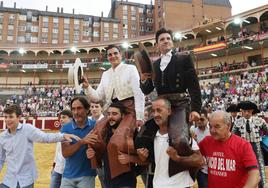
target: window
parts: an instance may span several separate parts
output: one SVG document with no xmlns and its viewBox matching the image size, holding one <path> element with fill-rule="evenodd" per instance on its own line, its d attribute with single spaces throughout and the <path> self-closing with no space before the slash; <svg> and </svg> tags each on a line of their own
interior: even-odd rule
<svg viewBox="0 0 268 188">
<path fill-rule="evenodd" d="M 19 20 L 26 21 L 26 15 L 19 15 Z"/>
<path fill-rule="evenodd" d="M 10 41 L 14 40 L 13 39 L 13 36 L 7 36 L 7 40 Z"/>
<path fill-rule="evenodd" d="M 109 27 L 104 27 L 104 32 L 109 32 Z"/>
<path fill-rule="evenodd" d="M 74 31 L 74 36 L 79 36 L 80 32 L 81 31 Z"/>
<path fill-rule="evenodd" d="M 41 43 L 46 44 L 48 43 L 48 39 L 46 38 L 42 38 Z"/>
<path fill-rule="evenodd" d="M 52 33 L 58 33 L 58 29 L 55 29 L 55 27 L 52 31 Z"/>
<path fill-rule="evenodd" d="M 123 24 L 126 25 L 128 24 L 128 20 L 124 19 L 123 20 Z"/>
<path fill-rule="evenodd" d="M 78 40 L 77 41 L 79 40 L 79 36 L 74 36 L 74 40 Z"/>
<path fill-rule="evenodd" d="M 42 33 L 42 38 L 47 38 L 48 37 L 48 33 Z"/>
<path fill-rule="evenodd" d="M 79 25 L 80 24 L 80 20 L 78 19 L 74 19 L 74 25 Z"/>
<path fill-rule="evenodd" d="M 123 19 L 127 20 L 127 16 L 123 16 Z"/>
<path fill-rule="evenodd" d="M 70 24 L 70 19 L 68 18 L 64 18 L 64 24 Z"/>
<path fill-rule="evenodd" d="M 142 16 L 140 19 L 140 22 L 144 22 L 144 18 Z"/>
<path fill-rule="evenodd" d="M 52 44 L 58 44 L 58 40 L 56 39 L 52 39 Z"/>
<path fill-rule="evenodd" d="M 83 31 L 83 36 L 89 36 L 89 31 Z"/>
<path fill-rule="evenodd" d="M 109 37 L 104 37 L 103 41 L 104 40 L 105 41 L 109 41 Z"/>
<path fill-rule="evenodd" d="M 86 26 L 84 27 L 89 26 L 89 21 L 83 21 L 83 26 Z"/>
<path fill-rule="evenodd" d="M 57 39 L 58 37 L 58 33 L 52 33 L 52 37 L 53 39 Z"/>
<path fill-rule="evenodd" d="M 68 24 L 64 24 L 64 29 L 69 29 L 70 25 Z"/>
<path fill-rule="evenodd" d="M 99 32 L 98 31 L 94 31 L 93 34 L 94 37 L 99 37 Z"/>
<path fill-rule="evenodd" d="M 75 24 L 74 26 L 74 30 L 79 30 L 80 29 L 80 25 Z"/>
<path fill-rule="evenodd" d="M 37 43 L 38 41 L 38 37 L 31 37 L 31 43 Z"/>
<path fill-rule="evenodd" d="M 104 27 L 107 27 L 105 28 L 109 27 L 109 23 L 104 23 Z"/>
<path fill-rule="evenodd" d="M 118 28 L 114 28 L 113 31 L 113 33 L 118 33 Z"/>
<path fill-rule="evenodd" d="M 64 30 L 64 34 L 66 35 L 69 34 L 69 30 Z"/>
<path fill-rule="evenodd" d="M 39 28 L 38 30 L 38 26 L 32 26 L 31 28 L 31 32 L 38 32 Z"/>
<path fill-rule="evenodd" d="M 137 18 L 133 16 L 132 15 L 131 20 L 135 21 L 136 19 Z"/>
<path fill-rule="evenodd" d="M 53 27 L 56 28 L 60 27 L 59 26 L 59 24 L 57 23 L 53 23 Z"/>
<path fill-rule="evenodd" d="M 3 25 L 1 23 L 0 25 L 0 29 L 3 29 Z"/>
<path fill-rule="evenodd" d="M 127 5 L 124 5 L 123 8 L 123 10 L 127 10 Z"/>
<path fill-rule="evenodd" d="M 139 8 L 139 13 L 143 13 L 143 8 Z"/>
<path fill-rule="evenodd" d="M 59 23 L 59 18 L 57 17 L 53 17 L 53 23 Z"/>
<path fill-rule="evenodd" d="M 25 36 L 18 36 L 17 41 L 23 43 L 25 42 Z"/>
<path fill-rule="evenodd" d="M 69 44 L 69 40 L 65 40 L 67 39 L 63 40 L 64 45 L 65 44 Z"/>
<path fill-rule="evenodd" d="M 46 16 L 43 17 L 43 22 L 48 22 L 48 17 Z"/>
<path fill-rule="evenodd" d="M 14 25 L 8 25 L 8 30 L 14 30 Z"/>
<path fill-rule="evenodd" d="M 131 30 L 136 30 L 136 25 L 131 25 Z"/>
<path fill-rule="evenodd" d="M 113 39 L 117 39 L 118 38 L 118 34 L 113 34 Z"/>
<path fill-rule="evenodd" d="M 113 28 L 118 28 L 118 24 L 113 24 Z"/>
<path fill-rule="evenodd" d="M 35 16 L 33 16 L 32 19 L 33 22 L 36 22 L 38 18 Z"/>
<path fill-rule="evenodd" d="M 109 37 L 109 33 L 104 33 L 104 37 Z"/>
<path fill-rule="evenodd" d="M 100 25 L 100 23 L 98 22 L 94 22 L 93 27 L 99 27 Z"/>
<path fill-rule="evenodd" d="M 42 28 L 42 32 L 45 33 L 43 32 L 48 32 L 48 28 Z"/>
<path fill-rule="evenodd" d="M 0 35 L 0 40 L 2 40 L 2 35 Z"/>
<path fill-rule="evenodd" d="M 13 36 L 13 31 L 15 30 L 8 30 L 8 34 L 9 36 Z"/>
<path fill-rule="evenodd" d="M 69 41 L 69 35 L 66 35 L 65 33 L 64 38 L 64 39 L 68 39 Z"/>
<path fill-rule="evenodd" d="M 43 22 L 43 26 L 44 28 L 48 28 L 48 22 Z"/>
</svg>

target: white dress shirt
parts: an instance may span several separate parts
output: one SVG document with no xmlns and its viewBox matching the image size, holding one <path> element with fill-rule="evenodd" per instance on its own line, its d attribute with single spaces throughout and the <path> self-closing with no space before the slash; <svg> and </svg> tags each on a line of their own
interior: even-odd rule
<svg viewBox="0 0 268 188">
<path fill-rule="evenodd" d="M 164 71 L 167 66 L 171 60 L 172 56 L 172 51 L 171 49 L 168 53 L 164 54 L 161 55 L 161 59 L 160 66 L 161 71 Z"/>
<path fill-rule="evenodd" d="M 144 110 L 145 100 L 144 95 L 140 89 L 139 74 L 136 67 L 133 65 L 129 65 L 120 63 L 115 69 L 111 68 L 104 72 L 101 79 L 99 86 L 95 91 L 90 85 L 86 91 L 85 89 L 85 94 L 92 100 L 106 100 L 106 103 L 110 104 L 114 92 L 114 97 L 119 100 L 123 100 L 134 96 L 135 106 L 136 116 L 137 120 L 143 120 L 144 114 Z"/>
</svg>

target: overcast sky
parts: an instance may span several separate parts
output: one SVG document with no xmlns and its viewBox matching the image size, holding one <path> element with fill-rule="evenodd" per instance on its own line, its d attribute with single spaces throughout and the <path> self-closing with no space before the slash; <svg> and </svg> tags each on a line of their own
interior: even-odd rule
<svg viewBox="0 0 268 188">
<path fill-rule="evenodd" d="M 76 13 L 86 14 L 91 15 L 100 16 L 102 11 L 104 12 L 104 16 L 107 16 L 109 12 L 111 1 L 112 0 L 0 0 L 4 2 L 4 6 L 7 7 L 13 7 L 15 1 L 17 4 L 17 8 L 28 8 L 32 9 L 45 10 L 46 5 L 48 5 L 48 10 L 51 11 L 56 11 L 58 6 L 59 7 L 63 7 L 65 13 L 72 13 L 72 9 L 74 8 Z M 268 4 L 268 0 L 230 0 L 230 1 L 232 5 L 232 14 L 234 15 L 256 7 Z M 149 4 L 151 0 L 129 0 L 129 1 Z"/>
</svg>

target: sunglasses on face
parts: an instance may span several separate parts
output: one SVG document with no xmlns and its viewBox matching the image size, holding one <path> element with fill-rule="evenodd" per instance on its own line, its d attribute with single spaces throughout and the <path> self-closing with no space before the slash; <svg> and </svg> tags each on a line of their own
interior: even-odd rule
<svg viewBox="0 0 268 188">
<path fill-rule="evenodd" d="M 112 53 L 108 53 L 108 57 L 111 57 L 113 54 L 115 56 L 119 54 L 119 52 L 116 52 Z"/>
</svg>

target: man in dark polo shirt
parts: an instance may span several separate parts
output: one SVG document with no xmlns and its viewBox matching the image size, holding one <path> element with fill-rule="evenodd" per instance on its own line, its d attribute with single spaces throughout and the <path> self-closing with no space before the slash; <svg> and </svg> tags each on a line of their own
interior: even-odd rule
<svg viewBox="0 0 268 188">
<path fill-rule="evenodd" d="M 62 127 L 61 132 L 64 133 L 71 133 L 80 137 L 82 139 L 78 142 L 74 141 L 70 143 L 64 142 L 62 144 L 62 152 L 63 156 L 66 160 L 65 165 L 61 187 L 70 188 L 95 188 L 95 178 L 96 174 L 95 170 L 91 168 L 91 164 L 86 155 L 87 144 L 92 142 L 92 140 L 97 140 L 93 135 L 89 138 L 86 136 L 93 128 L 95 124 L 95 121 L 88 119 L 88 115 L 90 106 L 88 101 L 84 96 L 79 96 L 72 99 L 71 104 L 71 110 L 73 114 L 73 120 Z"/>
</svg>

